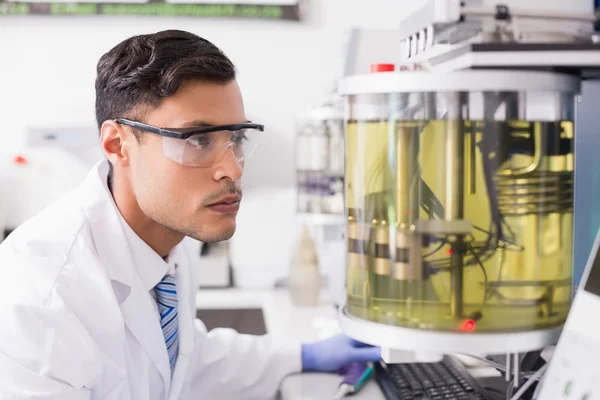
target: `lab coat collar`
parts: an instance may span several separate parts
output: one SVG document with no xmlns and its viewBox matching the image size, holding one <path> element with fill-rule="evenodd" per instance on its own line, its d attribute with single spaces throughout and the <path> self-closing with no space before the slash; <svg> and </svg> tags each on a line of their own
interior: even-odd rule
<svg viewBox="0 0 600 400">
<path fill-rule="evenodd" d="M 155 313 L 156 305 L 138 275 L 134 273 L 136 269 L 132 251 L 120 221 L 120 213 L 107 186 L 108 162 L 104 160 L 96 164 L 80 188 L 82 203 L 89 222 L 98 256 L 106 268 L 108 276 L 112 283 L 115 294 L 120 304 L 125 324 L 144 349 L 162 376 L 166 390 L 169 391 L 171 383 L 171 371 L 163 335 Z"/>
<path fill-rule="evenodd" d="M 79 188 L 83 206 L 93 235 L 98 256 L 105 266 L 110 280 L 119 284 L 112 286 L 121 289 L 125 286 L 130 288 L 134 274 L 133 261 L 120 221 L 120 213 L 108 188 L 107 179 L 109 170 L 107 161 L 103 160 L 95 165 Z M 118 298 L 120 304 L 129 296 L 121 293 Z"/>
</svg>

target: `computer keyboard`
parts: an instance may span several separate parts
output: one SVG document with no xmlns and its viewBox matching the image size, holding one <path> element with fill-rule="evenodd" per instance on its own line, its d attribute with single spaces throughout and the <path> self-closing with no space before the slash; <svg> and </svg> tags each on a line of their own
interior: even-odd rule
<svg viewBox="0 0 600 400">
<path fill-rule="evenodd" d="M 441 362 L 429 363 L 386 364 L 382 362 L 375 365 L 375 377 L 387 400 L 487 400 L 483 390 L 460 363 L 447 356 Z"/>
</svg>

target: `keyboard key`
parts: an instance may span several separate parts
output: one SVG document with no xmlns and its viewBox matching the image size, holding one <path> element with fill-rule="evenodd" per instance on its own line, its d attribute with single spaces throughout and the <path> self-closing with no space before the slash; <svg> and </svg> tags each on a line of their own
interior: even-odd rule
<svg viewBox="0 0 600 400">
<path fill-rule="evenodd" d="M 378 379 L 378 382 L 381 389 L 384 395 L 385 398 L 389 400 L 397 400 L 395 388 L 392 381 L 388 379 Z M 400 397 L 401 400 L 405 398 L 410 399 L 409 395 L 408 395 L 404 397 Z"/>
<path fill-rule="evenodd" d="M 449 387 L 455 391 L 461 391 L 462 393 L 462 386 L 458 384 L 454 384 Z"/>
</svg>

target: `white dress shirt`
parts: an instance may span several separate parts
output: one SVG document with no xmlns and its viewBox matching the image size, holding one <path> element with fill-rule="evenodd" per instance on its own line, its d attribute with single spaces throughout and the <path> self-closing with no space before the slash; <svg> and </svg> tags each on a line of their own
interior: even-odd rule
<svg viewBox="0 0 600 400">
<path fill-rule="evenodd" d="M 170 255 L 166 261 L 161 257 L 146 243 L 137 235 L 125 220 L 121 214 L 119 214 L 120 222 L 132 253 L 137 271 L 146 289 L 156 305 L 156 296 L 154 290 L 155 286 L 162 280 L 165 275 L 171 275 L 176 278 L 176 261 L 174 256 Z M 158 310 L 158 304 L 155 309 L 158 320 L 160 323 L 160 314 Z"/>
</svg>

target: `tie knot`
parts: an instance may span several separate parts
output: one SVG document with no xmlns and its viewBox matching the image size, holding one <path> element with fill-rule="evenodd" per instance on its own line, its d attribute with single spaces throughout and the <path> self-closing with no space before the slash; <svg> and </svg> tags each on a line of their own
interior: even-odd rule
<svg viewBox="0 0 600 400">
<path fill-rule="evenodd" d="M 170 308 L 175 308 L 177 305 L 176 279 L 171 275 L 167 275 L 156 285 L 155 290 L 156 296 L 159 306 Z"/>
</svg>

